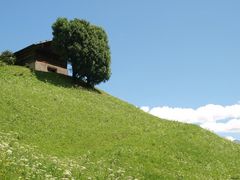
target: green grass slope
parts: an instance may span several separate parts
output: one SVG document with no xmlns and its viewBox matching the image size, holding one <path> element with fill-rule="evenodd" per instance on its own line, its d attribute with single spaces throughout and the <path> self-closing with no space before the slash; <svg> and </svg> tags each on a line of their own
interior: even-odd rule
<svg viewBox="0 0 240 180">
<path fill-rule="evenodd" d="M 240 146 L 223 139 L 212 133 L 194 125 L 180 123 L 163 120 L 152 116 L 127 103 L 122 101 L 103 92 L 90 91 L 74 85 L 68 77 L 50 73 L 37 72 L 32 74 L 28 68 L 13 66 L 1 66 L 0 71 L 0 179 L 30 178 L 49 179 L 53 177 L 59 178 L 94 179 L 196 179 L 240 179 Z"/>
</svg>

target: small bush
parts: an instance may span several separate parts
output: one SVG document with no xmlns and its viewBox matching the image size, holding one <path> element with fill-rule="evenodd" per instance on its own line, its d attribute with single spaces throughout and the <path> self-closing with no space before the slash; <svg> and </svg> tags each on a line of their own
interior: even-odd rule
<svg viewBox="0 0 240 180">
<path fill-rule="evenodd" d="M 8 65 L 14 65 L 16 61 L 16 57 L 15 57 L 14 53 L 11 52 L 11 51 L 5 50 L 7 51 L 3 51 L 0 55 L 0 66 L 3 65 L 7 64 Z"/>
<path fill-rule="evenodd" d="M 3 66 L 7 64 L 1 61 L 0 62 L 0 66 Z"/>
</svg>

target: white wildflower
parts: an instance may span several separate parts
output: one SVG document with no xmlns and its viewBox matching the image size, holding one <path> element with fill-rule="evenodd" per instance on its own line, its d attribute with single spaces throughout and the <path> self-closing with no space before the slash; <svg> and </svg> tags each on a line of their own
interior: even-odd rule
<svg viewBox="0 0 240 180">
<path fill-rule="evenodd" d="M 109 171 L 113 171 L 113 169 L 109 168 L 108 169 Z"/>
<path fill-rule="evenodd" d="M 12 150 L 8 149 L 7 152 L 8 155 L 12 155 Z"/>
<path fill-rule="evenodd" d="M 4 142 L 3 144 L 2 142 L 3 147 L 7 148 L 8 146 L 9 148 L 9 144 L 8 144 Z"/>
<path fill-rule="evenodd" d="M 86 168 L 87 167 L 81 166 L 81 170 L 85 170 Z"/>
<path fill-rule="evenodd" d="M 45 178 L 48 178 L 46 179 L 51 178 L 52 178 L 52 175 L 46 174 L 45 173 Z"/>
<path fill-rule="evenodd" d="M 109 177 L 114 177 L 114 176 L 113 172 L 112 174 L 109 174 Z"/>
<path fill-rule="evenodd" d="M 72 175 L 71 172 L 72 171 L 66 170 L 64 172 L 64 176 L 71 176 Z"/>
<path fill-rule="evenodd" d="M 4 148 L 4 145 L 0 144 L 0 150 Z"/>
</svg>

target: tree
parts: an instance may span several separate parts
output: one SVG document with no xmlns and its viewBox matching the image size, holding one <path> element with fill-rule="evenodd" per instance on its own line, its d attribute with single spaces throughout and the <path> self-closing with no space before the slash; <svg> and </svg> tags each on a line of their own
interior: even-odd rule
<svg viewBox="0 0 240 180">
<path fill-rule="evenodd" d="M 14 65 L 16 61 L 16 57 L 15 57 L 14 53 L 10 52 L 12 51 L 5 50 L 7 51 L 3 51 L 0 55 L 0 61 L 2 64 L 13 65 Z"/>
<path fill-rule="evenodd" d="M 76 19 L 68 21 L 68 19 L 64 18 L 58 18 L 52 26 L 53 32 L 53 46 L 56 52 L 63 58 L 72 63 L 73 77 L 85 81 L 88 85 L 93 86 L 102 82 L 109 80 L 111 74 L 110 63 L 111 63 L 110 48 L 109 48 L 107 35 L 104 30 L 100 27 L 92 25 L 88 22 L 84 20 Z"/>
</svg>

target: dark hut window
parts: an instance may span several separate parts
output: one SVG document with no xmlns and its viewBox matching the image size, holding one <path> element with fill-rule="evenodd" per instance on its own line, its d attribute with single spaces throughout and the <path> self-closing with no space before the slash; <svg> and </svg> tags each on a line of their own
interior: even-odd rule
<svg viewBox="0 0 240 180">
<path fill-rule="evenodd" d="M 56 73 L 57 72 L 57 68 L 51 67 L 48 66 L 47 68 L 48 72 L 52 72 Z"/>
</svg>

